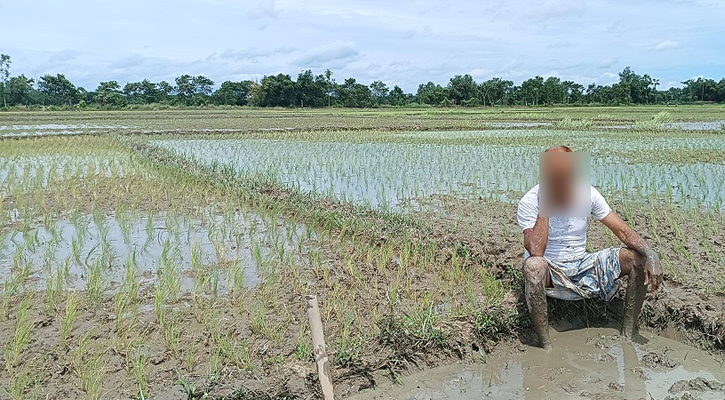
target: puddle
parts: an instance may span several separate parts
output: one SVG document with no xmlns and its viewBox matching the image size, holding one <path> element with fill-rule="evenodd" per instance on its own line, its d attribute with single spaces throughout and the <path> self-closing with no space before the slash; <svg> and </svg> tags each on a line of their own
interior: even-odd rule
<svg viewBox="0 0 725 400">
<path fill-rule="evenodd" d="M 722 400 L 725 396 L 725 367 L 721 360 L 703 351 L 663 337 L 647 335 L 647 343 L 637 344 L 620 339 L 617 330 L 612 328 L 593 328 L 561 332 L 551 331 L 555 349 L 550 352 L 528 346 L 517 349 L 506 345 L 486 356 L 486 362 L 478 365 L 455 364 L 402 377 L 402 386 L 386 382 L 376 389 L 359 393 L 348 398 L 359 400 L 402 399 L 476 399 L 484 398 L 507 399 L 680 399 Z"/>
<path fill-rule="evenodd" d="M 717 120 L 719 121 L 697 122 L 674 122 L 661 124 L 664 128 L 673 129 L 691 130 L 714 131 L 725 130 L 725 120 Z"/>
<path fill-rule="evenodd" d="M 37 124 L 33 125 L 10 125 L 0 126 L 0 138 L 24 137 L 31 136 L 69 135 L 97 133 L 101 131 L 106 131 L 112 129 L 128 129 L 132 127 L 128 126 L 106 125 L 88 124 Z"/>
<path fill-rule="evenodd" d="M 541 127 L 550 126 L 552 123 L 544 122 L 492 122 L 487 125 L 496 128 L 520 128 L 537 127 Z"/>
<path fill-rule="evenodd" d="M 219 215 L 206 216 L 204 220 L 162 213 L 150 216 L 103 216 L 83 215 L 74 220 L 60 219 L 46 225 L 41 221 L 32 223 L 30 229 L 23 229 L 16 215 L 10 229 L 0 229 L 0 274 L 6 282 L 13 277 L 23 276 L 23 284 L 34 290 L 43 290 L 62 272 L 65 289 L 85 290 L 94 267 L 100 266 L 104 292 L 114 292 L 123 282 L 128 266 L 132 268 L 142 288 L 152 286 L 163 272 L 171 268 L 180 275 L 181 294 L 194 289 L 194 267 L 207 271 L 217 294 L 226 294 L 231 279 L 243 279 L 234 285 L 252 287 L 260 282 L 260 269 L 273 263 L 292 262 L 296 265 L 305 263 L 303 242 L 314 237 L 314 233 L 302 225 L 293 226 L 280 220 L 272 222 L 252 213 L 237 212 L 226 217 Z M 236 275 L 230 278 L 227 273 Z"/>
<path fill-rule="evenodd" d="M 626 124 L 628 125 L 606 125 L 596 126 L 593 128 L 602 129 L 616 129 L 623 130 L 632 129 L 634 125 L 630 124 Z"/>
</svg>

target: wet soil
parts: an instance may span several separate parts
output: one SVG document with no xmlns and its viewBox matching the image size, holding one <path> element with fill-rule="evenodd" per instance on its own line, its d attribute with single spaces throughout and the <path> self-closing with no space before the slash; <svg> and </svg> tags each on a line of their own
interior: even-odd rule
<svg viewBox="0 0 725 400">
<path fill-rule="evenodd" d="M 515 342 L 502 344 L 489 354 L 483 355 L 480 363 L 457 363 L 404 376 L 400 385 L 388 383 L 348 398 L 352 400 L 413 399 L 450 399 L 511 398 L 537 400 L 550 399 L 712 399 L 722 399 L 725 395 L 725 369 L 722 358 L 649 332 L 633 342 L 620 337 L 617 329 L 609 327 L 564 330 L 552 329 L 554 349 L 550 351 L 521 345 Z"/>
</svg>

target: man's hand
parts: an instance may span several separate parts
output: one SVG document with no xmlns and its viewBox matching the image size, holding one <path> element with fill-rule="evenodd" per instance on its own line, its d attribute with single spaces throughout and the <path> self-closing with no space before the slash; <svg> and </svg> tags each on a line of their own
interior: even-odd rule
<svg viewBox="0 0 725 400">
<path fill-rule="evenodd" d="M 644 239 L 627 225 L 615 212 L 610 212 L 601 222 L 610 229 L 628 248 L 633 250 L 640 254 L 644 259 L 645 278 L 644 285 L 651 285 L 652 291 L 656 291 L 663 279 L 663 273 L 658 255 L 655 251 L 651 249 Z"/>
<path fill-rule="evenodd" d="M 650 248 L 647 248 L 644 252 L 645 262 L 644 260 L 645 274 L 645 285 L 651 285 L 651 289 L 653 292 L 656 291 L 662 282 L 663 278 L 663 273 L 660 261 L 658 256 L 656 252 Z"/>
</svg>

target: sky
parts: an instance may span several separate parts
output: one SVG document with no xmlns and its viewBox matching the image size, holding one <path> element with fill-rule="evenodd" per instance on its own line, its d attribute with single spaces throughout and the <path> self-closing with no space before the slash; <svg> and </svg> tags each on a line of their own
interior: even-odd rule
<svg viewBox="0 0 725 400">
<path fill-rule="evenodd" d="M 444 85 L 456 74 L 470 74 L 478 81 L 499 77 L 519 83 L 533 76 L 554 76 L 584 84 L 612 84 L 626 66 L 660 80 L 662 89 L 678 85 L 683 81 L 700 75 L 718 80 L 725 77 L 725 0 L 363 0 L 173 0 L 0 0 L 0 52 L 11 55 L 11 75 L 25 74 L 30 77 L 62 73 L 75 84 L 93 91 L 100 81 L 117 80 L 122 84 L 147 78 L 155 82 L 172 80 L 182 74 L 205 75 L 219 84 L 226 80 L 261 80 L 262 76 L 285 73 L 295 78 L 300 71 L 310 69 L 317 75 L 329 68 L 338 83 L 352 76 L 365 85 L 377 79 L 415 93 L 419 84 L 430 81 Z"/>
</svg>

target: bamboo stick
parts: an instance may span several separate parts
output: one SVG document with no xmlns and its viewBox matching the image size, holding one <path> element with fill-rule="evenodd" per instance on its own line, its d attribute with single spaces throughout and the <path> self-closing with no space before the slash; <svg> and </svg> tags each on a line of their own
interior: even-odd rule
<svg viewBox="0 0 725 400">
<path fill-rule="evenodd" d="M 306 295 L 308 306 L 308 315 L 312 338 L 315 359 L 320 383 L 324 400 L 334 400 L 334 396 L 329 364 L 325 346 L 323 329 L 319 310 L 316 295 Z"/>
</svg>

